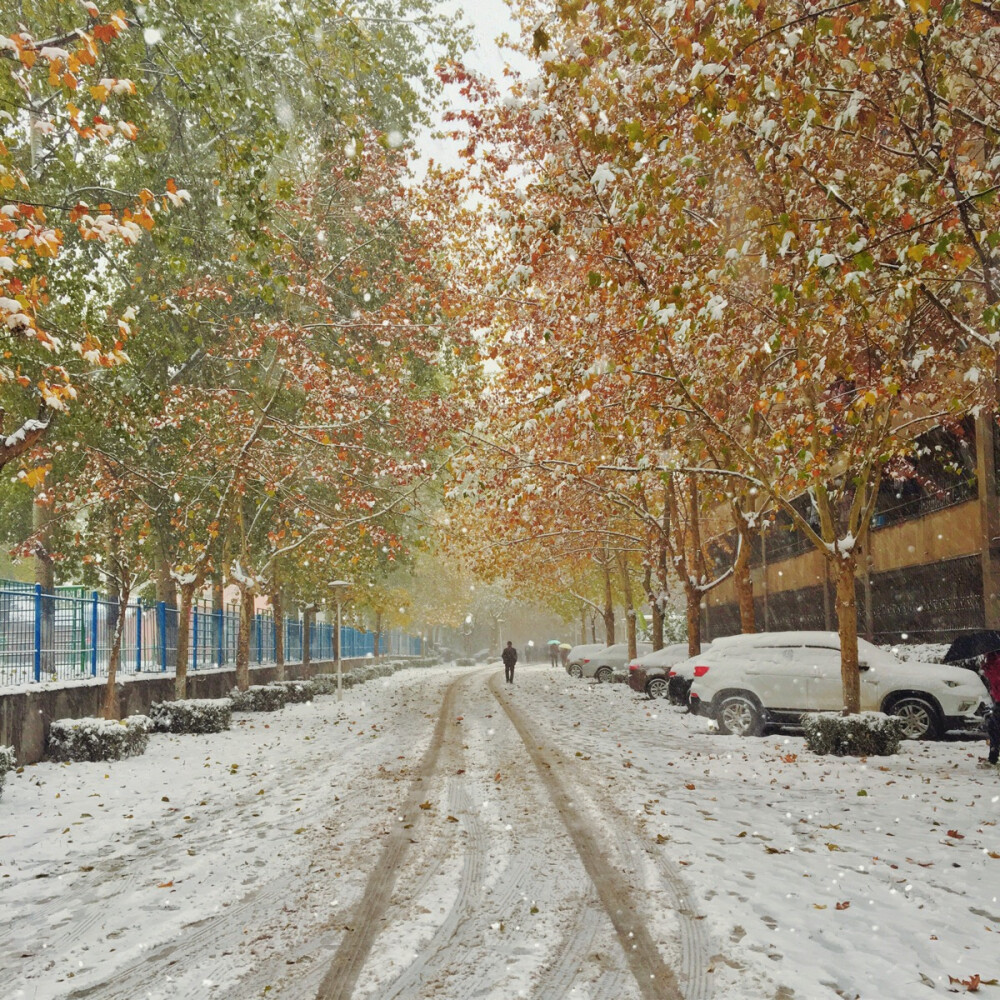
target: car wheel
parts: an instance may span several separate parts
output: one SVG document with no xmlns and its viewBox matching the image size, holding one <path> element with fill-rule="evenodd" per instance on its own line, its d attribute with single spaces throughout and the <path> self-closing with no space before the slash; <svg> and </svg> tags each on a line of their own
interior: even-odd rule
<svg viewBox="0 0 1000 1000">
<path fill-rule="evenodd" d="M 892 704 L 889 713 L 902 719 L 904 723 L 903 738 L 916 740 L 935 739 L 940 735 L 940 725 L 938 713 L 934 706 L 924 698 L 912 696 L 899 699 Z"/>
<path fill-rule="evenodd" d="M 601 666 L 595 673 L 596 680 L 600 683 L 610 683 L 612 680 L 612 669 L 607 666 Z"/>
<path fill-rule="evenodd" d="M 578 664 L 573 663 L 567 668 L 569 675 L 579 680 L 583 676 L 582 667 Z"/>
<path fill-rule="evenodd" d="M 664 699 L 668 697 L 669 693 L 669 685 L 667 679 L 659 678 L 653 678 L 646 684 L 646 691 L 650 698 L 657 699 Z"/>
<path fill-rule="evenodd" d="M 725 697 L 718 706 L 717 719 L 721 733 L 729 735 L 746 736 L 760 736 L 763 730 L 763 717 L 760 709 L 755 700 L 747 695 L 738 694 Z"/>
</svg>

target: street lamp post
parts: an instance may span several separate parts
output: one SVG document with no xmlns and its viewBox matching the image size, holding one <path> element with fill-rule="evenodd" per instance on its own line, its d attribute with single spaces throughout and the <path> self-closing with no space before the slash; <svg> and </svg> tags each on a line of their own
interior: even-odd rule
<svg viewBox="0 0 1000 1000">
<path fill-rule="evenodd" d="M 336 665 L 337 687 L 337 700 L 342 702 L 342 643 L 341 620 L 342 596 L 344 589 L 351 586 L 350 581 L 342 580 L 335 580 L 329 584 L 334 591 L 336 602 Z"/>
</svg>

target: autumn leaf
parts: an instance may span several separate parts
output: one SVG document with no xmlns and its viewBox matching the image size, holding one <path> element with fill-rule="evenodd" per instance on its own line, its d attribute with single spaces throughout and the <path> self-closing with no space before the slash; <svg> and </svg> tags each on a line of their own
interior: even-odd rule
<svg viewBox="0 0 1000 1000">
<path fill-rule="evenodd" d="M 949 975 L 949 984 L 955 984 L 965 986 L 967 992 L 978 992 L 979 987 L 982 983 L 980 976 L 978 974 L 974 974 L 967 979 L 956 978 Z"/>
<path fill-rule="evenodd" d="M 418 805 L 421 810 L 429 810 L 433 807 L 430 801 L 426 801 Z"/>
<path fill-rule="evenodd" d="M 952 829 L 947 831 L 947 836 L 956 839 L 965 839 L 964 835 L 960 834 L 957 830 Z"/>
<path fill-rule="evenodd" d="M 850 901 L 843 901 L 841 902 L 837 902 L 835 908 L 836 910 L 840 911 L 848 909 L 850 906 Z"/>
<path fill-rule="evenodd" d="M 161 883 L 157 885 L 157 888 L 168 888 L 174 885 L 173 880 L 167 882 Z"/>
</svg>

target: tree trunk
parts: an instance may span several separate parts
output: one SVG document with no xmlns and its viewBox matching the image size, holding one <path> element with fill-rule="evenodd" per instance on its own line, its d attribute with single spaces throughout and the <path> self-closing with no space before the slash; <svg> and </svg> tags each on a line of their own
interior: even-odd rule
<svg viewBox="0 0 1000 1000">
<path fill-rule="evenodd" d="M 285 679 L 284 619 L 284 612 L 280 588 L 275 586 L 270 597 L 273 613 L 273 620 L 275 636 L 275 652 L 276 674 L 277 680 L 281 681 Z"/>
<path fill-rule="evenodd" d="M 651 639 L 654 650 L 662 649 L 664 645 L 664 618 L 658 597 L 652 590 L 652 568 L 647 566 L 645 571 L 644 584 L 652 617 Z"/>
<path fill-rule="evenodd" d="M 240 587 L 239 623 L 236 654 L 236 678 L 237 688 L 241 691 L 245 691 L 249 688 L 250 640 L 254 616 L 254 603 L 252 591 Z"/>
<path fill-rule="evenodd" d="M 615 622 L 610 565 L 605 561 L 602 567 L 604 574 L 604 608 L 602 614 L 605 630 L 605 640 L 607 645 L 613 645 L 615 641 Z"/>
<path fill-rule="evenodd" d="M 190 649 L 190 629 L 191 615 L 197 583 L 183 583 L 180 588 L 180 604 L 177 627 L 174 694 L 176 699 L 180 700 L 186 698 L 186 682 Z"/>
<path fill-rule="evenodd" d="M 701 610 L 702 592 L 692 584 L 686 582 L 685 586 L 688 641 L 688 650 L 689 656 L 697 656 L 701 651 Z"/>
<path fill-rule="evenodd" d="M 118 590 L 120 612 L 114 626 L 109 658 L 108 672 L 102 709 L 102 718 L 109 720 L 117 720 L 120 715 L 116 684 L 117 671 L 120 663 L 121 648 L 125 628 L 126 612 L 131 589 L 126 585 Z"/>
<path fill-rule="evenodd" d="M 741 513 L 737 510 L 736 515 L 740 541 L 737 556 L 734 562 L 734 585 L 738 600 L 742 634 L 756 632 L 754 597 L 750 565 L 752 549 L 752 534 L 749 530 Z"/>
<path fill-rule="evenodd" d="M 302 608 L 302 621 L 303 625 L 302 644 L 302 663 L 304 667 L 309 668 L 311 661 L 311 623 L 314 612 L 313 608 L 307 606 Z"/>
<path fill-rule="evenodd" d="M 844 706 L 849 715 L 860 712 L 860 676 L 858 664 L 858 642 L 855 582 L 856 559 L 852 553 L 849 557 L 837 559 L 835 564 L 836 578 L 836 607 L 841 650 L 841 666 Z"/>
<path fill-rule="evenodd" d="M 621 552 L 619 564 L 625 608 L 626 638 L 629 660 L 635 659 L 637 655 L 636 618 L 627 555 Z"/>
</svg>

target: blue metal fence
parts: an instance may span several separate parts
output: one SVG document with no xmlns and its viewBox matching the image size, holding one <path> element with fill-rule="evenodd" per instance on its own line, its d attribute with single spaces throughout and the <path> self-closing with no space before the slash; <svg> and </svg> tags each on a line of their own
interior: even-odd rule
<svg viewBox="0 0 1000 1000">
<path fill-rule="evenodd" d="M 88 594 L 80 588 L 59 588 L 56 593 L 44 592 L 40 586 L 0 581 L 0 687 L 33 682 L 106 676 L 114 631 L 120 616 L 125 616 L 119 670 L 123 674 L 173 671 L 176 658 L 179 613 L 164 603 L 149 604 L 136 601 L 125 607 L 94 592 Z M 189 622 L 189 669 L 199 670 L 235 663 L 240 608 L 213 609 L 208 603 L 196 603 Z M 276 662 L 276 627 L 272 612 L 257 612 L 253 619 L 250 640 L 250 660 L 257 665 Z M 331 661 L 336 655 L 334 624 L 310 622 L 310 659 Z M 343 659 L 373 655 L 375 634 L 342 625 L 341 646 Z M 302 662 L 305 623 L 287 615 L 284 620 L 284 658 L 287 663 Z M 420 639 L 396 629 L 383 634 L 379 652 L 385 655 L 419 655 Z"/>
</svg>

